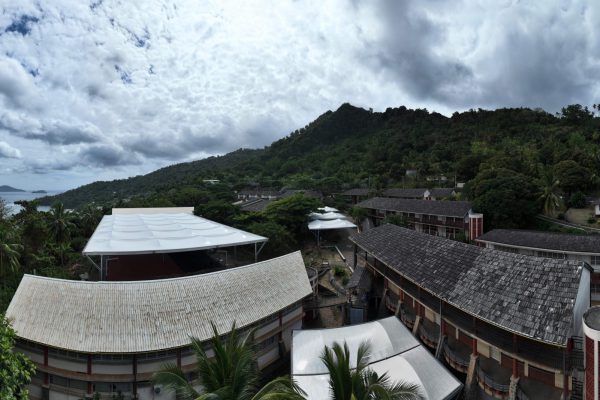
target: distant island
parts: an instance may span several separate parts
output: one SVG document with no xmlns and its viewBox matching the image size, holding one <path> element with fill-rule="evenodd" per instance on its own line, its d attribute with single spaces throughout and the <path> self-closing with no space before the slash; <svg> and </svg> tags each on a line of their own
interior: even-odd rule
<svg viewBox="0 0 600 400">
<path fill-rule="evenodd" d="M 35 190 L 37 191 L 33 191 L 30 193 L 39 194 L 44 194 L 48 193 L 47 191 L 43 190 Z"/>
<path fill-rule="evenodd" d="M 0 192 L 25 192 L 27 191 L 23 190 L 6 185 L 1 185 L 0 188 Z"/>
</svg>

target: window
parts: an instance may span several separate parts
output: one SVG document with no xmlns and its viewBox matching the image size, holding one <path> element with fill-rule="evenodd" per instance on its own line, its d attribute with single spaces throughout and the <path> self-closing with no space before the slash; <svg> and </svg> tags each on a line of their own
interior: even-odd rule
<svg viewBox="0 0 600 400">
<path fill-rule="evenodd" d="M 600 256 L 598 255 L 594 256 L 591 256 L 591 265 L 594 266 L 600 266 Z"/>
<path fill-rule="evenodd" d="M 538 251 L 537 254 L 538 257 L 550 258 L 557 259 L 566 259 L 566 254 L 562 253 L 553 252 L 543 251 Z"/>
<path fill-rule="evenodd" d="M 506 246 L 494 245 L 494 249 L 497 250 L 503 251 L 505 252 L 518 254 L 519 253 L 519 249 L 511 247 Z"/>
</svg>

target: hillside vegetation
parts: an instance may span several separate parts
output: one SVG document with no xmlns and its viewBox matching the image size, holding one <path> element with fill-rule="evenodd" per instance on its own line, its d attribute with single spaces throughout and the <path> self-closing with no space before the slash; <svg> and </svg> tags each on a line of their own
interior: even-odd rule
<svg viewBox="0 0 600 400">
<path fill-rule="evenodd" d="M 488 171 L 488 179 L 499 179 L 505 176 L 516 177 L 528 183 L 523 190 L 536 192 L 542 189 L 547 175 L 561 175 L 559 190 L 568 197 L 574 192 L 597 188 L 600 168 L 600 119 L 591 111 L 578 105 L 566 106 L 560 114 L 553 115 L 540 110 L 526 109 L 472 110 L 447 117 L 421 109 L 389 108 L 380 114 L 345 104 L 334 112 L 328 111 L 306 126 L 260 150 L 241 149 L 225 155 L 167 167 L 143 176 L 109 182 L 96 182 L 56 196 L 40 199 L 43 204 L 61 201 L 69 208 L 78 207 L 93 201 L 97 203 L 115 202 L 133 197 L 170 197 L 181 190 L 201 187 L 203 179 L 219 179 L 234 190 L 252 183 L 267 187 L 289 187 L 335 191 L 361 185 L 376 188 L 406 185 L 428 184 L 424 177 L 445 175 L 451 181 L 471 181 L 482 171 Z M 415 181 L 406 181 L 405 169 L 417 169 L 419 176 Z M 484 183 L 474 192 L 473 184 L 467 187 L 466 196 L 480 196 Z M 522 185 L 522 182 L 512 182 L 508 185 Z"/>
</svg>

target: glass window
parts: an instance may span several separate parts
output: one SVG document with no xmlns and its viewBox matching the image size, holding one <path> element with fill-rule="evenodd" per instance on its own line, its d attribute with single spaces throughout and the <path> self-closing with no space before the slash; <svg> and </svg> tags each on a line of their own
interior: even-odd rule
<svg viewBox="0 0 600 400">
<path fill-rule="evenodd" d="M 596 266 L 600 266 L 600 256 L 591 256 L 591 265 Z"/>
</svg>

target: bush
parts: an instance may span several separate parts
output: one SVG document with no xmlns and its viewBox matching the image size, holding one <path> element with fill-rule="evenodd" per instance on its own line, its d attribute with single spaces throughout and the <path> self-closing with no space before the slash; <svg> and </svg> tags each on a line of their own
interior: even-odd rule
<svg viewBox="0 0 600 400">
<path fill-rule="evenodd" d="M 565 220 L 565 214 L 563 213 L 559 213 L 557 217 L 560 220 Z"/>
<path fill-rule="evenodd" d="M 580 191 L 573 193 L 569 199 L 569 206 L 573 208 L 585 208 L 586 206 L 586 198 L 584 194 Z"/>
<path fill-rule="evenodd" d="M 338 265 L 334 266 L 334 275 L 337 277 L 345 277 L 346 275 L 346 270 L 341 266 Z"/>
<path fill-rule="evenodd" d="M 592 216 L 593 217 L 588 218 L 587 222 L 590 224 L 595 224 L 597 222 L 596 218 Z"/>
</svg>

